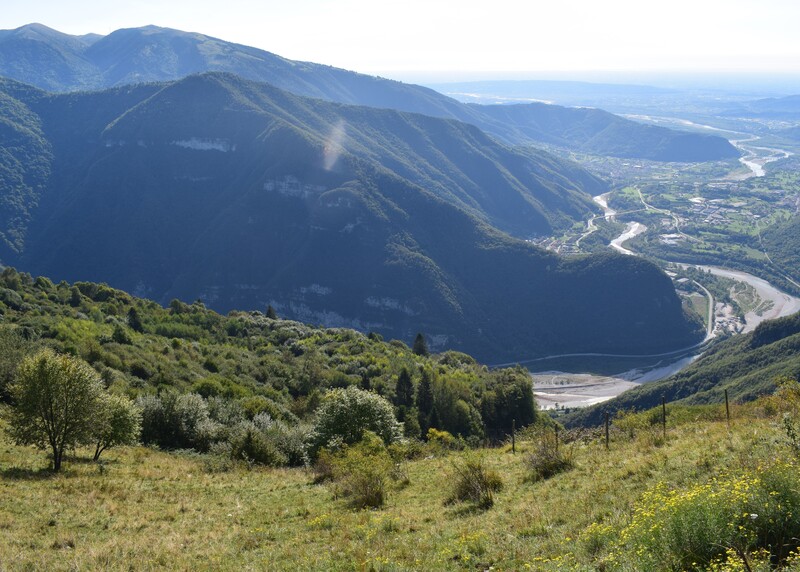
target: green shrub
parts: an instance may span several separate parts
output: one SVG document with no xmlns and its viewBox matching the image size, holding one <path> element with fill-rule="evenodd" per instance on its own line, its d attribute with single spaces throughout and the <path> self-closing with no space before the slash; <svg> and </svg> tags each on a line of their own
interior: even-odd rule
<svg viewBox="0 0 800 572">
<path fill-rule="evenodd" d="M 328 481 L 332 481 L 334 478 L 334 471 L 335 453 L 327 448 L 321 448 L 313 465 L 314 483 L 319 484 Z"/>
<path fill-rule="evenodd" d="M 116 343 L 125 345 L 129 345 L 133 343 L 133 341 L 130 335 L 124 327 L 118 324 L 115 327 L 111 337 L 111 340 Z"/>
<path fill-rule="evenodd" d="M 526 480 L 532 482 L 544 480 L 562 472 L 568 471 L 574 467 L 571 449 L 559 443 L 558 434 L 548 428 L 543 428 L 534 435 L 532 443 L 532 450 L 523 458 L 527 471 Z"/>
<path fill-rule="evenodd" d="M 274 421 L 266 432 L 266 436 L 275 446 L 285 458 L 285 464 L 292 466 L 303 466 L 309 464 L 309 458 L 308 449 L 311 436 L 311 429 L 308 425 L 301 423 L 290 425 L 282 421 Z"/>
<path fill-rule="evenodd" d="M 202 452 L 207 450 L 215 439 L 220 429 L 219 425 L 211 419 L 206 401 L 197 394 L 178 395 L 174 393 L 167 393 L 160 396 L 142 396 L 137 402 L 142 411 L 142 428 L 141 439 L 144 444 L 154 444 L 167 449 L 195 449 Z"/>
<path fill-rule="evenodd" d="M 348 504 L 354 509 L 373 508 L 379 508 L 385 503 L 387 492 L 387 486 L 393 470 L 393 463 L 380 437 L 371 432 L 365 432 L 362 441 L 352 446 L 346 447 L 338 454 L 331 457 L 331 468 L 335 494 L 348 500 Z"/>
<path fill-rule="evenodd" d="M 345 389 L 334 389 L 327 394 L 319 408 L 311 440 L 315 451 L 322 447 L 329 446 L 332 440 L 339 439 L 346 444 L 353 444 L 361 441 L 366 431 L 374 432 L 387 444 L 399 440 L 402 435 L 402 426 L 395 418 L 392 405 L 384 398 L 376 394 L 353 387 Z"/>
<path fill-rule="evenodd" d="M 446 504 L 468 501 L 473 503 L 481 509 L 487 509 L 492 507 L 494 503 L 494 493 L 502 489 L 503 483 L 499 473 L 486 467 L 482 458 L 475 456 L 470 456 L 462 461 L 454 464 L 454 478 L 453 489 L 450 496 L 446 499 Z"/>
<path fill-rule="evenodd" d="M 270 440 L 264 432 L 251 421 L 244 421 L 233 431 L 229 440 L 231 447 L 230 453 L 232 459 L 242 460 L 248 463 L 269 466 L 281 466 L 287 464 L 287 458 L 281 452 L 272 440 Z"/>
<path fill-rule="evenodd" d="M 20 310 L 23 304 L 23 300 L 19 294 L 13 290 L 5 288 L 0 288 L 0 302 L 2 302 L 8 307 L 14 310 Z"/>
<path fill-rule="evenodd" d="M 463 450 L 465 447 L 464 441 L 455 437 L 447 431 L 441 430 L 434 428 L 429 428 L 426 434 L 428 449 L 435 454 L 456 450 Z"/>
<path fill-rule="evenodd" d="M 225 389 L 219 379 L 213 376 L 209 376 L 198 380 L 192 385 L 192 392 L 196 393 L 205 398 L 213 397 L 222 395 L 224 393 Z"/>
</svg>

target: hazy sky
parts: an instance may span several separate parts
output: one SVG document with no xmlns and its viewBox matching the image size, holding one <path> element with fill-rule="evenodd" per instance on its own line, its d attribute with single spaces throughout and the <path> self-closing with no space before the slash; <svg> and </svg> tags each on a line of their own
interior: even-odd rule
<svg viewBox="0 0 800 572">
<path fill-rule="evenodd" d="M 104 34 L 119 28 L 152 24 L 202 33 L 268 50 L 292 59 L 312 61 L 363 72 L 402 77 L 404 71 L 513 72 L 567 70 L 633 70 L 666 71 L 690 70 L 800 72 L 800 3 L 796 0 L 512 0 L 476 1 L 464 0 L 198 0 L 0 0 L 0 28 L 13 28 L 35 21 L 74 35 L 91 32 Z"/>
</svg>

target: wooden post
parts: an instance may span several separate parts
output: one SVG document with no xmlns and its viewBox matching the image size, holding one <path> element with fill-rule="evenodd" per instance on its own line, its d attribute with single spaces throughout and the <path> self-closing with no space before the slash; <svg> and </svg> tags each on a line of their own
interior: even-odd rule
<svg viewBox="0 0 800 572">
<path fill-rule="evenodd" d="M 729 405 L 728 390 L 726 389 L 724 390 L 725 400 L 726 418 L 728 426 L 729 428 L 730 424 L 730 412 Z"/>
<path fill-rule="evenodd" d="M 559 448 L 559 429 L 558 425 L 555 425 L 555 449 L 556 453 L 558 452 Z"/>
<path fill-rule="evenodd" d="M 512 454 L 516 454 L 515 443 L 515 419 L 512 419 L 512 435 L 511 433 L 512 441 Z"/>
<path fill-rule="evenodd" d="M 662 395 L 662 423 L 663 437 L 665 441 L 666 439 L 666 405 L 665 396 Z"/>
<path fill-rule="evenodd" d="M 608 451 L 609 448 L 609 413 L 605 411 L 605 446 Z"/>
</svg>

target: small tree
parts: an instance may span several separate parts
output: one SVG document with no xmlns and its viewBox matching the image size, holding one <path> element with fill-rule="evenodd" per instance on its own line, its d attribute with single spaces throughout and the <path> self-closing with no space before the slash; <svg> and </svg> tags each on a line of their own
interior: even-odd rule
<svg viewBox="0 0 800 572">
<path fill-rule="evenodd" d="M 54 471 L 60 471 L 64 453 L 67 448 L 90 442 L 101 406 L 102 383 L 98 374 L 85 362 L 66 355 L 59 355 L 48 348 L 24 359 L 19 366 L 16 379 L 11 388 L 12 399 L 16 405 L 12 410 L 10 418 L 11 435 L 18 444 L 31 444 L 51 451 Z"/>
<path fill-rule="evenodd" d="M 434 403 L 433 386 L 431 373 L 426 369 L 423 368 L 418 388 L 416 399 L 416 405 L 420 413 L 424 415 L 430 415 L 432 411 Z"/>
<path fill-rule="evenodd" d="M 128 325 L 135 331 L 141 333 L 145 330 L 139 314 L 135 306 L 132 306 L 129 310 L 127 316 Z"/>
<path fill-rule="evenodd" d="M 96 446 L 93 459 L 97 461 L 103 451 L 111 447 L 122 445 L 132 445 L 137 443 L 141 432 L 142 416 L 141 410 L 128 398 L 121 396 L 103 393 L 101 397 L 101 407 L 98 420 L 94 427 L 94 435 Z"/>
<path fill-rule="evenodd" d="M 272 319 L 277 319 L 277 314 L 274 308 L 270 305 L 268 305 L 266 312 L 266 317 Z"/>
<path fill-rule="evenodd" d="M 312 438 L 315 449 L 326 446 L 334 439 L 339 439 L 346 444 L 352 444 L 360 441 L 367 430 L 374 432 L 387 444 L 398 440 L 402 435 L 402 426 L 396 419 L 391 404 L 384 398 L 376 394 L 352 386 L 345 389 L 335 389 L 328 393 L 320 407 Z"/>
<path fill-rule="evenodd" d="M 81 293 L 77 286 L 72 286 L 70 290 L 70 298 L 69 302 L 72 307 L 76 307 L 80 306 L 83 298 Z"/>
<path fill-rule="evenodd" d="M 429 356 L 429 350 L 425 339 L 422 333 L 418 333 L 415 338 L 412 348 L 412 352 L 417 355 L 422 356 Z"/>
<path fill-rule="evenodd" d="M 427 369 L 423 369 L 420 381 L 417 389 L 416 402 L 416 408 L 418 412 L 418 424 L 420 428 L 420 437 L 425 438 L 427 431 L 431 426 L 431 419 L 434 407 L 434 402 L 433 385 L 431 373 Z"/>
<path fill-rule="evenodd" d="M 396 382 L 395 400 L 396 406 L 401 406 L 410 407 L 414 405 L 414 389 L 411 376 L 408 370 L 404 367 L 401 371 Z"/>
</svg>

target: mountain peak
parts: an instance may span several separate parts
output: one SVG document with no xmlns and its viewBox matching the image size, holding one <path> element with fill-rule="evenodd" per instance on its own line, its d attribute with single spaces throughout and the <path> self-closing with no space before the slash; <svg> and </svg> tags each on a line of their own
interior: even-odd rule
<svg viewBox="0 0 800 572">
<path fill-rule="evenodd" d="M 11 37 L 46 41 L 70 39 L 76 39 L 76 37 L 68 34 L 63 33 L 40 23 L 30 23 L 11 30 L 0 30 L 0 38 L 7 36 Z"/>
</svg>

